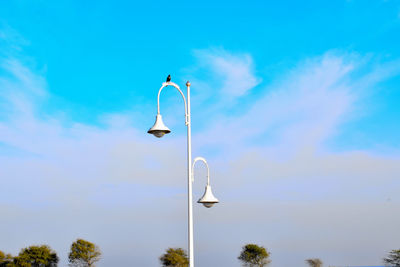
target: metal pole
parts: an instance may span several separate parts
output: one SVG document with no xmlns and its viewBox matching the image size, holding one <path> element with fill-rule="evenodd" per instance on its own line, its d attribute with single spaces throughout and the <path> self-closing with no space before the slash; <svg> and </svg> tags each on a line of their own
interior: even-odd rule
<svg viewBox="0 0 400 267">
<path fill-rule="evenodd" d="M 194 263 L 193 228 L 193 222 L 192 199 L 192 166 L 191 143 L 191 124 L 190 101 L 190 83 L 188 82 L 186 83 L 187 89 L 187 137 L 188 159 L 188 213 L 188 231 L 189 263 L 189 267 L 194 267 Z"/>
</svg>

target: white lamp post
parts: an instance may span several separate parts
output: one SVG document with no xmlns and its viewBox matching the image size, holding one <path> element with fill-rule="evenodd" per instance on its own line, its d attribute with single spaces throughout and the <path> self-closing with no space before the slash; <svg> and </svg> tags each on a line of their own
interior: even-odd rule
<svg viewBox="0 0 400 267">
<path fill-rule="evenodd" d="M 188 186 L 188 236 L 189 258 L 189 267 L 194 267 L 194 260 L 193 237 L 193 222 L 192 199 L 192 184 L 194 175 L 192 170 L 194 166 L 197 161 L 203 161 L 206 165 L 208 170 L 208 165 L 204 158 L 199 157 L 194 160 L 192 166 L 191 143 L 191 127 L 190 104 L 190 83 L 188 82 L 186 83 L 187 89 L 187 99 L 177 84 L 169 81 L 164 82 L 159 90 L 157 98 L 157 114 L 155 124 L 147 132 L 159 138 L 171 132 L 169 128 L 164 125 L 160 111 L 160 106 L 159 102 L 160 96 L 162 89 L 168 86 L 172 86 L 176 88 L 180 93 L 184 101 L 185 109 L 185 123 L 187 127 L 187 150 Z M 201 199 L 199 199 L 198 203 L 202 203 L 205 207 L 209 208 L 219 201 L 213 196 L 209 182 L 209 169 L 207 176 L 208 180 L 205 193 Z"/>
</svg>

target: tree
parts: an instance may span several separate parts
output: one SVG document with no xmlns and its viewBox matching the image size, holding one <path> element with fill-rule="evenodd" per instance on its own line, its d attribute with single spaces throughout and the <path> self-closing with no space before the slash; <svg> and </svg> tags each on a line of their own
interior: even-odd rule
<svg viewBox="0 0 400 267">
<path fill-rule="evenodd" d="M 181 248 L 168 248 L 165 254 L 164 254 L 159 258 L 163 267 L 186 267 L 189 265 L 189 261 L 186 251 Z"/>
<path fill-rule="evenodd" d="M 308 263 L 310 267 L 322 267 L 323 262 L 320 259 L 316 258 L 310 258 L 312 259 L 308 259 L 304 260 L 307 262 L 305 263 Z"/>
<path fill-rule="evenodd" d="M 70 266 L 85 267 L 93 267 L 95 262 L 99 261 L 101 256 L 101 252 L 99 248 L 94 244 L 88 241 L 81 239 L 77 239 L 76 241 L 72 243 L 70 250 L 69 257 Z"/>
<path fill-rule="evenodd" d="M 385 264 L 388 264 L 396 267 L 400 267 L 400 249 L 396 250 L 392 250 L 391 253 L 390 251 L 387 257 L 383 259 Z"/>
<path fill-rule="evenodd" d="M 6 267 L 11 266 L 12 262 L 13 262 L 13 258 L 11 254 L 6 254 L 2 251 L 0 251 L 0 267 Z"/>
<path fill-rule="evenodd" d="M 259 246 L 255 244 L 248 244 L 244 246 L 243 246 L 240 254 L 238 258 L 243 264 L 243 266 L 256 267 L 254 266 L 262 267 L 268 265 L 271 261 L 267 258 L 271 255 L 270 254 L 264 247 Z"/>
<path fill-rule="evenodd" d="M 39 246 L 32 246 L 25 248 L 21 250 L 18 256 L 14 257 L 13 264 L 10 266 L 27 267 L 56 267 L 59 259 L 56 253 L 49 246 L 45 245 Z"/>
<path fill-rule="evenodd" d="M 5 266 L 6 262 L 5 263 L 6 256 L 4 252 L 2 251 L 0 251 L 0 266 Z"/>
</svg>

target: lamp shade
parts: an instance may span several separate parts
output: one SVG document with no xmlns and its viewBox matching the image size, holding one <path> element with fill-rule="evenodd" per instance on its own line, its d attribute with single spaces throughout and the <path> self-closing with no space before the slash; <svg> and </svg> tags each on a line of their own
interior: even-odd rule
<svg viewBox="0 0 400 267">
<path fill-rule="evenodd" d="M 207 185 L 205 189 L 205 193 L 204 194 L 198 201 L 198 203 L 202 203 L 205 207 L 210 208 L 214 205 L 214 204 L 219 202 L 217 198 L 213 195 L 212 190 L 210 185 Z"/>
<path fill-rule="evenodd" d="M 162 116 L 159 114 L 157 114 L 155 123 L 148 131 L 149 134 L 152 134 L 157 137 L 160 138 L 166 134 L 170 133 L 171 132 L 169 128 L 165 126 L 162 120 Z"/>
</svg>

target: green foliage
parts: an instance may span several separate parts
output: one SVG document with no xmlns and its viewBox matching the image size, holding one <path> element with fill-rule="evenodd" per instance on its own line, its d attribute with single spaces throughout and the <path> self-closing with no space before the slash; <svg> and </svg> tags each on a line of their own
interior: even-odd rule
<svg viewBox="0 0 400 267">
<path fill-rule="evenodd" d="M 242 250 L 238 258 L 243 264 L 243 266 L 255 267 L 256 266 L 261 267 L 265 266 L 271 262 L 267 259 L 270 255 L 264 247 L 259 246 L 255 244 L 248 244 L 244 246 L 243 246 Z"/>
<path fill-rule="evenodd" d="M 7 266 L 4 264 L 8 263 L 5 261 L 6 256 L 4 252 L 2 251 L 0 251 L 0 267 Z"/>
<path fill-rule="evenodd" d="M 0 267 L 18 267 L 18 266 L 14 264 L 13 260 L 9 260 L 11 261 L 6 261 L 0 262 Z"/>
<path fill-rule="evenodd" d="M 163 267 L 187 267 L 189 264 L 189 262 L 187 254 L 182 248 L 170 248 L 166 250 L 168 251 L 164 254 L 159 258 Z"/>
<path fill-rule="evenodd" d="M 2 251 L 0 251 L 0 267 L 12 267 L 13 262 L 13 258 L 11 254 L 6 254 Z"/>
<path fill-rule="evenodd" d="M 313 258 L 311 259 L 307 259 L 305 260 L 307 264 L 311 267 L 322 267 L 323 262 L 319 259 L 317 258 Z"/>
<path fill-rule="evenodd" d="M 3 251 L 0 251 L 0 267 L 6 267 L 10 266 L 11 262 L 12 264 L 13 257 L 9 254 L 6 255 Z"/>
<path fill-rule="evenodd" d="M 391 266 L 400 267 L 400 249 L 398 250 L 393 250 L 390 252 L 389 253 L 387 257 L 383 259 L 385 263 L 391 265 Z"/>
<path fill-rule="evenodd" d="M 56 252 L 52 251 L 50 247 L 46 245 L 42 245 L 40 246 L 32 246 L 25 248 L 21 250 L 18 256 L 14 257 L 13 264 L 6 265 L 7 267 L 11 266 L 24 267 L 56 267 L 59 260 L 58 256 L 57 256 Z"/>
<path fill-rule="evenodd" d="M 69 258 L 70 266 L 85 267 L 93 267 L 95 262 L 99 261 L 101 256 L 101 252 L 99 248 L 94 244 L 88 241 L 81 239 L 77 239 L 76 241 L 72 243 L 69 255 Z"/>
</svg>

